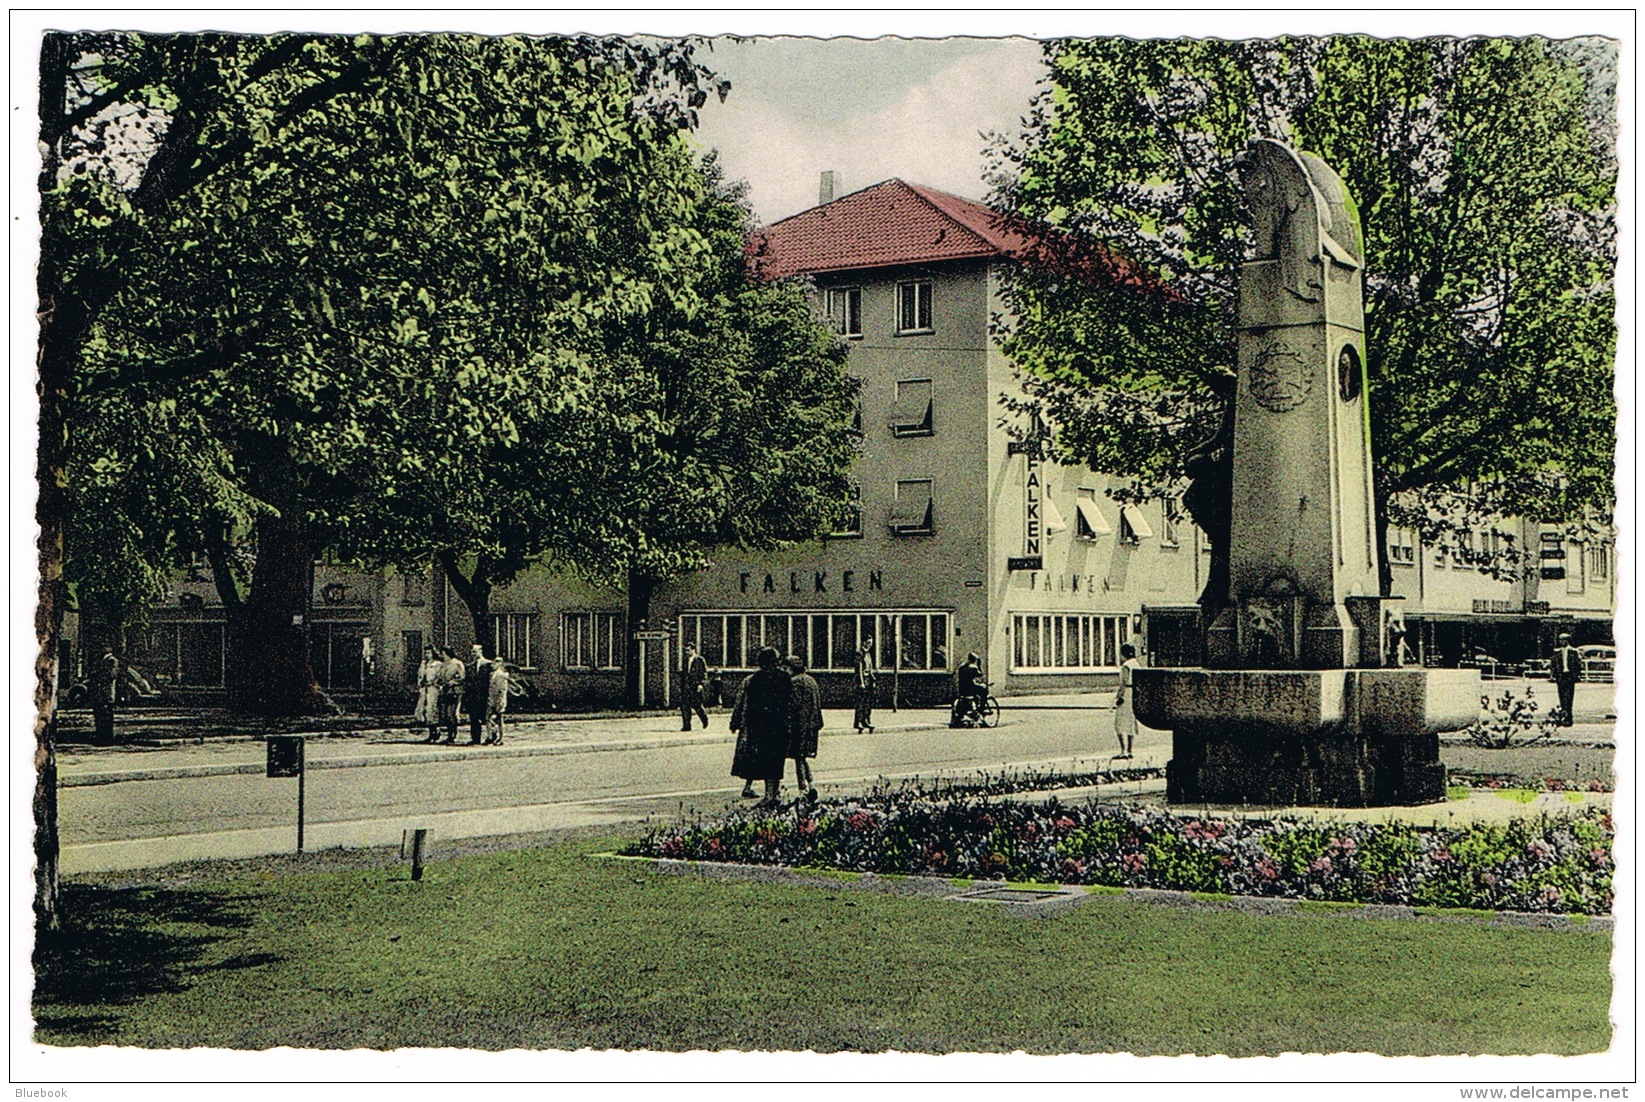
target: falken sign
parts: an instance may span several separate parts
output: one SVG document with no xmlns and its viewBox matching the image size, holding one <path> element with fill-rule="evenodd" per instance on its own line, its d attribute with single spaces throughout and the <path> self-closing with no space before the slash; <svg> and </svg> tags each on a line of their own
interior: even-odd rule
<svg viewBox="0 0 1645 1102">
<path fill-rule="evenodd" d="M 1033 452 L 1027 452 L 1025 456 L 1026 468 L 1024 491 L 1024 537 L 1022 557 L 1008 559 L 1008 571 L 1037 571 L 1043 569 L 1044 507 L 1042 466 L 1039 456 Z"/>
</svg>

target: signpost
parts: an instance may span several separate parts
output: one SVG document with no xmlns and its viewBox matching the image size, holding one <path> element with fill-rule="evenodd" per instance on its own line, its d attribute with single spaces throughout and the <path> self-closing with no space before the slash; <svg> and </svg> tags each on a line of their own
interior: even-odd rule
<svg viewBox="0 0 1645 1102">
<path fill-rule="evenodd" d="M 296 777 L 298 781 L 297 826 L 297 853 L 302 855 L 304 847 L 305 780 L 305 737 L 300 735 L 271 735 L 267 737 L 267 762 L 266 775 L 270 778 L 281 778 Z"/>
</svg>

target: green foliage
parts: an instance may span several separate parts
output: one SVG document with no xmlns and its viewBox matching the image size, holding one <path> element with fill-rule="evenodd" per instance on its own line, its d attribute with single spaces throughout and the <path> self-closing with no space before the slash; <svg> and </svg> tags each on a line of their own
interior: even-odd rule
<svg viewBox="0 0 1645 1102">
<path fill-rule="evenodd" d="M 1251 41 L 1091 39 L 1048 43 L 1049 84 L 1018 143 L 996 148 L 1000 204 L 1107 245 L 1162 283 L 1156 293 L 1097 287 L 1047 271 L 1023 271 L 1008 293 L 1013 317 L 1005 347 L 1026 374 L 1027 405 L 1046 412 L 1065 455 L 1131 478 L 1140 496 L 1201 476 L 1195 458 L 1227 464 L 1224 415 L 1233 393 L 1235 279 L 1249 242 L 1234 160 L 1253 138 L 1275 138 L 1320 155 L 1344 177 L 1362 220 L 1367 265 L 1366 312 L 1371 427 L 1383 514 L 1487 569 L 1502 558 L 1472 550 L 1472 532 L 1498 514 L 1576 523 L 1607 514 L 1614 500 L 1614 127 L 1601 77 L 1606 46 L 1592 39 L 1556 46 L 1542 39 L 1386 39 L 1342 36 Z M 1215 518 L 1198 517 L 1218 539 Z"/>
</svg>

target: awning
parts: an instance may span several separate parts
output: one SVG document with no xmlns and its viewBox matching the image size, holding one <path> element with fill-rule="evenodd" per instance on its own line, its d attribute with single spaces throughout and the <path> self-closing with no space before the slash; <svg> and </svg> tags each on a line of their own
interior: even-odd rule
<svg viewBox="0 0 1645 1102">
<path fill-rule="evenodd" d="M 1045 535 L 1051 536 L 1067 529 L 1067 525 L 1053 501 L 1048 497 L 1042 500 L 1042 513 Z"/>
<path fill-rule="evenodd" d="M 888 524 L 893 530 L 928 530 L 931 526 L 932 501 L 929 495 L 916 495 L 909 497 L 899 497 L 893 504 Z"/>
<path fill-rule="evenodd" d="M 1103 515 L 1096 501 L 1091 498 L 1081 497 L 1077 502 L 1077 508 L 1082 530 L 1078 534 L 1084 537 L 1091 538 L 1111 534 L 1112 527 Z"/>
<path fill-rule="evenodd" d="M 932 427 L 932 397 L 930 389 L 910 388 L 910 393 L 899 396 L 891 411 L 890 424 L 893 430 L 902 432 L 929 431 Z"/>
<path fill-rule="evenodd" d="M 1137 505 L 1127 505 L 1122 506 L 1121 512 L 1122 520 L 1126 528 L 1126 538 L 1137 539 L 1152 538 L 1154 534 L 1150 526 Z"/>
</svg>

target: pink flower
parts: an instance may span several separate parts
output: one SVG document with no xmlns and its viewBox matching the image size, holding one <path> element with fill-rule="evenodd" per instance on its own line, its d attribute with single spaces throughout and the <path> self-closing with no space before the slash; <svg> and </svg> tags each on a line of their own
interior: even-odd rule
<svg viewBox="0 0 1645 1102">
<path fill-rule="evenodd" d="M 1497 886 L 1498 878 L 1494 873 L 1486 872 L 1481 874 L 1481 882 L 1488 888 Z"/>
<path fill-rule="evenodd" d="M 1526 855 L 1534 861 L 1546 860 L 1552 853 L 1552 847 L 1544 841 L 1537 839 L 1533 839 L 1526 845 Z"/>
<path fill-rule="evenodd" d="M 1603 848 L 1596 847 L 1590 851 L 1590 858 L 1595 865 L 1599 867 L 1605 867 L 1609 862 L 1609 856 Z"/>
<path fill-rule="evenodd" d="M 1559 888 L 1553 885 L 1545 885 L 1541 890 L 1539 894 L 1539 900 L 1544 903 L 1550 905 L 1558 904 L 1562 898 L 1562 893 Z"/>
<path fill-rule="evenodd" d="M 1315 859 L 1309 866 L 1309 870 L 1315 874 L 1324 875 L 1328 873 L 1332 870 L 1332 863 L 1329 857 L 1322 856 Z"/>
<path fill-rule="evenodd" d="M 1056 819 L 1053 824 L 1056 829 L 1065 832 L 1074 828 L 1075 824 L 1074 820 L 1065 815 Z"/>
<path fill-rule="evenodd" d="M 1261 878 L 1267 880 L 1275 879 L 1278 874 L 1278 867 L 1271 857 L 1263 857 L 1256 864 L 1256 871 Z"/>
<path fill-rule="evenodd" d="M 800 835 L 808 838 L 815 835 L 818 828 L 815 820 L 808 818 L 800 822 L 797 827 L 797 831 Z"/>
<path fill-rule="evenodd" d="M 723 853 L 724 849 L 722 841 L 717 836 L 709 839 L 707 846 L 707 851 L 710 856 L 717 857 Z"/>
<path fill-rule="evenodd" d="M 1330 843 L 1330 847 L 1337 850 L 1345 855 L 1351 855 L 1357 851 L 1357 843 L 1352 837 L 1343 837 L 1335 839 Z"/>
<path fill-rule="evenodd" d="M 847 823 L 853 831 L 865 831 L 872 827 L 874 820 L 873 816 L 867 811 L 858 811 L 847 817 Z"/>
<path fill-rule="evenodd" d="M 1077 858 L 1070 857 L 1065 859 L 1064 864 L 1065 875 L 1068 875 L 1074 878 L 1082 877 L 1086 871 L 1086 866 L 1084 862 Z"/>
<path fill-rule="evenodd" d="M 1138 852 L 1127 853 L 1121 861 L 1127 872 L 1135 874 L 1146 868 L 1148 862 L 1146 854 Z"/>
<path fill-rule="evenodd" d="M 1453 859 L 1453 855 L 1444 847 L 1436 850 L 1432 855 L 1432 860 L 1437 863 L 1450 863 Z"/>
</svg>

